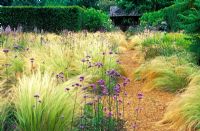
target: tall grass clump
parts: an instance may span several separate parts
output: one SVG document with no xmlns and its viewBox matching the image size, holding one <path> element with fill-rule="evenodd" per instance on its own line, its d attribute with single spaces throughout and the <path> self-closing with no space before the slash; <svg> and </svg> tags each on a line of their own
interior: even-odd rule
<svg viewBox="0 0 200 131">
<path fill-rule="evenodd" d="M 190 63 L 186 60 L 180 58 L 176 56 L 172 56 L 170 57 L 156 57 L 156 58 L 152 60 L 147 62 L 139 67 L 136 71 L 136 75 L 137 79 L 140 79 L 144 81 L 145 82 L 144 89 L 145 90 L 150 91 L 148 90 L 156 89 L 170 91 L 172 92 L 179 91 L 185 88 L 189 81 L 188 78 L 192 73 L 198 70 L 198 69 L 194 64 Z"/>
<path fill-rule="evenodd" d="M 20 79 L 18 87 L 16 89 L 15 103 L 16 109 L 16 116 L 18 124 L 18 128 L 21 130 L 34 130 L 32 131 L 55 130 L 63 131 L 71 128 L 70 127 L 72 118 L 73 117 L 76 119 L 80 112 L 80 108 L 82 104 L 82 94 L 80 88 L 76 87 L 72 87 L 73 81 L 69 81 L 62 84 L 57 85 L 55 78 L 48 74 L 43 75 L 39 72 L 30 76 L 25 76 Z M 78 97 L 75 103 L 74 100 L 78 91 Z M 74 104 L 77 104 L 74 110 Z"/>
<path fill-rule="evenodd" d="M 190 81 L 187 87 L 187 90 L 170 103 L 169 108 L 168 106 L 167 111 L 163 119 L 160 123 L 161 125 L 168 126 L 179 131 L 189 131 L 200 130 L 200 105 L 199 101 L 200 97 L 200 77 L 199 72 L 197 72 L 190 77 Z"/>
<path fill-rule="evenodd" d="M 190 38 L 186 35 L 181 33 L 167 33 L 169 34 L 163 33 L 154 33 L 154 34 L 146 39 L 142 42 L 143 50 L 145 53 L 145 59 L 149 59 L 154 58 L 157 56 L 169 56 L 182 52 L 186 51 L 191 43 L 191 41 L 187 38 Z"/>
<path fill-rule="evenodd" d="M 6 104 L 5 99 L 1 98 L 0 97 L 1 102 L 0 100 L 0 131 L 3 131 L 4 127 L 4 125 L 7 115 L 6 106 L 7 102 Z"/>
</svg>

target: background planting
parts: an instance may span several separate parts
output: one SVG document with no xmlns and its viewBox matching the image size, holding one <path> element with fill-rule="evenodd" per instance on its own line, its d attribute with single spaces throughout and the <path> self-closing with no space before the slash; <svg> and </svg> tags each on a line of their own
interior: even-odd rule
<svg viewBox="0 0 200 131">
<path fill-rule="evenodd" d="M 101 11 L 97 11 L 93 9 L 84 9 L 80 7 L 76 6 L 70 6 L 66 7 L 62 6 L 54 7 L 46 7 L 22 6 L 12 6 L 8 7 L 1 7 L 0 10 L 1 14 L 0 19 L 2 25 L 5 26 L 9 25 L 12 27 L 17 28 L 19 25 L 23 27 L 25 31 L 29 31 L 34 29 L 35 26 L 39 29 L 43 29 L 44 31 L 55 32 L 61 31 L 61 30 L 65 29 L 69 30 L 76 31 L 87 28 L 89 30 L 94 31 L 99 30 L 103 28 L 106 29 L 110 28 L 111 23 L 108 16 Z M 89 23 L 90 25 L 84 23 L 88 23 L 88 19 L 89 19 Z"/>
</svg>

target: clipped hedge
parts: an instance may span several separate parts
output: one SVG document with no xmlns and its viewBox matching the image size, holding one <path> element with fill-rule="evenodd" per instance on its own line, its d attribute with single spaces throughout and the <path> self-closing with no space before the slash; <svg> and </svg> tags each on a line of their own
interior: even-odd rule
<svg viewBox="0 0 200 131">
<path fill-rule="evenodd" d="M 6 6 L 8 7 L 3 6 L 5 7 L 0 7 L 0 22 L 4 27 L 8 25 L 15 28 L 20 25 L 24 28 L 25 31 L 32 31 L 36 26 L 38 29 L 42 29 L 45 31 L 54 32 L 58 32 L 64 29 L 66 29 L 74 31 L 78 31 L 85 28 L 84 20 L 85 21 L 90 21 L 90 24 L 94 24 L 95 25 L 95 29 L 89 29 L 94 27 L 90 25 L 88 30 L 95 30 L 108 27 L 105 27 L 104 22 L 99 22 L 97 26 L 96 21 L 96 19 L 93 19 L 87 20 L 91 17 L 87 17 L 87 19 L 84 19 L 85 17 L 83 16 L 87 16 L 90 15 L 90 11 L 89 14 L 86 13 L 88 9 L 84 9 L 80 7 L 76 6 L 68 6 L 48 7 L 22 6 Z M 98 20 L 105 20 L 100 18 L 105 15 L 104 14 L 100 12 L 98 12 Z"/>
</svg>

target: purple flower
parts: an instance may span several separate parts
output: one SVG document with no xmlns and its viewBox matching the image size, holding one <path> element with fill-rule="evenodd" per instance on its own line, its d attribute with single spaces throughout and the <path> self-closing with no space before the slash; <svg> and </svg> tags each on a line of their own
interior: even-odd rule
<svg viewBox="0 0 200 131">
<path fill-rule="evenodd" d="M 120 99 L 117 101 L 120 103 L 124 102 Z"/>
<path fill-rule="evenodd" d="M 64 80 L 64 74 L 65 73 L 61 72 L 55 76 L 57 77 L 55 78 L 59 79 L 60 78 L 63 82 Z M 32 62 L 33 62 L 33 61 L 32 60 Z"/>
<path fill-rule="evenodd" d="M 108 95 L 108 91 L 107 88 L 103 88 L 102 91 L 103 96 L 104 95 Z"/>
<path fill-rule="evenodd" d="M 126 97 L 128 95 L 126 91 L 125 90 L 124 94 Z"/>
<path fill-rule="evenodd" d="M 132 125 L 133 130 L 134 129 L 137 127 L 135 123 Z"/>
<path fill-rule="evenodd" d="M 94 84 L 90 84 L 90 88 L 91 87 L 94 89 L 92 90 L 96 90 L 96 85 Z"/>
<path fill-rule="evenodd" d="M 119 94 L 120 92 L 120 84 L 117 84 L 114 88 L 115 94 Z"/>
<path fill-rule="evenodd" d="M 82 76 L 78 79 L 80 79 L 80 82 L 84 81 L 84 77 Z"/>
<path fill-rule="evenodd" d="M 105 81 L 102 79 L 101 79 L 96 82 L 100 85 L 105 85 Z"/>
<path fill-rule="evenodd" d="M 136 107 L 135 110 L 137 112 L 141 109 L 138 107 Z"/>
<path fill-rule="evenodd" d="M 13 48 L 17 50 L 18 49 L 21 47 L 18 45 L 14 45 Z"/>
<path fill-rule="evenodd" d="M 102 92 L 103 95 L 108 95 L 108 90 L 106 86 L 104 81 L 100 83 L 102 85 L 100 85 Z"/>
<path fill-rule="evenodd" d="M 15 129 L 18 127 L 14 124 L 13 126 L 12 124 L 12 128 Z"/>
<path fill-rule="evenodd" d="M 105 113 L 107 110 L 107 108 L 105 107 L 103 109 Z"/>
<path fill-rule="evenodd" d="M 6 55 L 9 51 L 9 49 L 3 49 L 3 51 Z"/>
<path fill-rule="evenodd" d="M 137 97 L 138 95 L 138 99 L 142 99 L 143 98 L 143 94 L 142 93 L 138 93 Z"/>
<path fill-rule="evenodd" d="M 110 55 L 114 53 L 112 52 L 111 50 L 109 53 Z"/>
<path fill-rule="evenodd" d="M 127 82 L 123 82 L 123 86 L 125 87 L 128 83 Z"/>
<path fill-rule="evenodd" d="M 84 126 L 82 125 L 80 125 L 80 129 L 84 129 Z"/>
<path fill-rule="evenodd" d="M 116 100 L 117 98 L 116 94 L 115 96 L 114 94 L 113 99 Z"/>
<path fill-rule="evenodd" d="M 107 75 L 111 77 L 120 77 L 121 76 L 120 73 L 119 74 L 116 70 L 112 69 L 108 71 L 107 70 Z"/>
<path fill-rule="evenodd" d="M 103 63 L 99 62 L 95 63 L 95 66 L 99 67 L 97 68 L 103 67 Z"/>
<path fill-rule="evenodd" d="M 128 83 L 130 83 L 130 79 L 127 78 L 123 76 L 122 78 L 123 80 L 123 85 L 124 87 L 127 86 Z"/>
<path fill-rule="evenodd" d="M 112 117 L 112 112 L 108 112 L 107 115 L 108 117 Z"/>
<path fill-rule="evenodd" d="M 84 59 L 81 60 L 83 63 L 87 61 Z"/>
<path fill-rule="evenodd" d="M 71 86 L 75 87 L 73 86 L 79 87 L 83 86 L 82 85 L 78 83 L 75 83 L 75 84 Z"/>
<path fill-rule="evenodd" d="M 5 33 L 8 34 L 12 32 L 10 31 L 12 31 L 10 26 L 8 25 L 5 29 Z"/>
</svg>

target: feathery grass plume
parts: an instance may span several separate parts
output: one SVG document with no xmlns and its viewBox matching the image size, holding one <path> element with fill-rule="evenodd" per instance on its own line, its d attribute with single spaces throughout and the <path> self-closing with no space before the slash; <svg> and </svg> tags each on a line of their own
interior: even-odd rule
<svg viewBox="0 0 200 131">
<path fill-rule="evenodd" d="M 180 58 L 176 56 L 172 56 L 170 57 L 157 57 L 154 59 L 145 63 L 138 68 L 135 73 L 136 77 L 137 77 L 145 81 L 144 88 L 144 90 L 149 91 L 153 89 L 165 90 L 168 91 L 173 92 L 181 90 L 185 88 L 189 81 L 188 78 L 192 73 L 198 70 L 199 69 L 192 64 L 183 59 Z"/>
<path fill-rule="evenodd" d="M 69 129 L 71 123 L 72 115 L 73 109 L 75 113 L 74 118 L 78 117 L 80 113 L 80 108 L 82 105 L 83 97 L 83 93 L 81 89 L 82 88 L 74 89 L 71 84 L 76 82 L 76 79 L 72 79 L 62 84 L 57 85 L 55 78 L 46 73 L 42 74 L 38 70 L 38 72 L 29 76 L 24 76 L 19 80 L 19 84 L 16 89 L 15 101 L 16 111 L 16 116 L 20 130 L 27 130 L 40 131 L 47 130 L 51 131 L 56 130 L 63 131 Z M 73 107 L 74 103 L 75 91 L 78 91 L 78 97 L 76 101 L 76 107 L 74 110 Z M 66 90 L 67 87 L 70 90 Z"/>
<path fill-rule="evenodd" d="M 190 77 L 191 80 L 187 87 L 187 90 L 170 103 L 169 107 L 168 107 L 166 112 L 162 121 L 159 122 L 160 125 L 168 126 L 178 131 L 189 131 L 200 130 L 200 105 L 199 101 L 200 97 L 200 77 L 199 72 L 197 72 Z"/>
<path fill-rule="evenodd" d="M 34 63 L 34 67 L 37 69 L 40 68 L 42 72 L 47 71 L 57 73 L 62 72 L 64 73 L 66 78 L 70 78 L 72 76 L 77 75 L 82 73 L 82 64 L 81 60 L 85 57 L 89 55 L 91 58 L 91 64 L 93 64 L 97 62 L 102 62 L 103 57 L 102 53 L 107 51 L 107 53 L 111 50 L 118 52 L 117 48 L 119 43 L 116 41 L 121 38 L 119 38 L 111 35 L 112 34 L 106 33 L 89 33 L 88 32 L 87 37 L 83 37 L 83 33 L 73 33 L 67 36 L 63 35 L 62 37 L 55 35 L 50 35 L 43 36 L 48 40 L 46 45 L 41 46 L 41 45 L 34 44 L 31 48 L 29 54 L 30 58 L 34 58 L 35 59 Z M 104 66 L 105 67 L 115 68 L 114 60 L 115 61 L 117 60 L 113 56 L 115 55 L 111 56 L 113 57 L 112 61 L 113 64 L 110 64 L 110 56 L 105 57 Z M 91 70 L 85 70 L 85 72 L 88 72 L 93 74 L 99 76 L 97 70 Z M 28 59 L 26 65 L 30 65 L 30 63 Z M 88 67 L 87 63 L 84 68 Z M 48 41 L 51 40 L 53 41 Z"/>
</svg>

